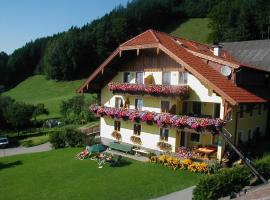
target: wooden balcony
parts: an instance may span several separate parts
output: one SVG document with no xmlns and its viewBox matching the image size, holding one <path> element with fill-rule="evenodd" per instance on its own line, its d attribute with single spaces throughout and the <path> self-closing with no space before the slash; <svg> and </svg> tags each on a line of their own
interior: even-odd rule
<svg viewBox="0 0 270 200">
<path fill-rule="evenodd" d="M 108 85 L 110 91 L 114 92 L 112 93 L 117 93 L 133 95 L 148 95 L 157 97 L 158 96 L 175 97 L 179 97 L 183 100 L 188 98 L 189 96 L 189 87 L 186 85 L 159 85 L 149 84 L 151 85 L 140 84 L 124 83 L 110 82 Z"/>
</svg>

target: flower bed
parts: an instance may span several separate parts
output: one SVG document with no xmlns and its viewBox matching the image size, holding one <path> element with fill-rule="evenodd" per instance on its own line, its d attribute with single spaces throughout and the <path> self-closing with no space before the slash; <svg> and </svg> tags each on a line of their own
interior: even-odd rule
<svg viewBox="0 0 270 200">
<path fill-rule="evenodd" d="M 152 85 L 138 84 L 122 83 L 110 82 L 108 85 L 110 91 L 117 93 L 139 94 L 148 94 L 154 96 L 178 96 L 182 99 L 185 99 L 189 97 L 189 90 L 188 86 L 184 86 L 164 85 Z"/>
<path fill-rule="evenodd" d="M 178 158 L 173 157 L 165 155 L 160 155 L 162 156 L 154 156 L 150 157 L 150 162 L 155 163 L 161 164 L 174 170 L 188 170 L 192 172 L 199 173 L 207 173 L 208 171 L 208 164 L 206 163 L 193 162 L 191 159 L 187 159 L 181 160 Z"/>
<path fill-rule="evenodd" d="M 150 124 L 154 123 L 161 127 L 167 127 L 184 128 L 188 128 L 193 129 L 197 131 L 207 130 L 216 133 L 217 129 L 221 129 L 225 124 L 224 120 L 218 119 L 202 118 L 196 117 L 184 116 L 174 115 L 167 113 L 158 113 L 146 111 L 141 111 L 129 109 L 119 109 L 108 107 L 95 105 L 91 105 L 89 108 L 90 110 L 99 116 L 108 116 L 112 118 L 116 118 L 125 120 L 129 120 L 139 122 L 139 121 L 146 122 Z"/>
<path fill-rule="evenodd" d="M 191 150 L 186 147 L 182 147 L 184 146 L 178 148 L 176 153 L 175 153 L 177 157 L 182 158 L 189 159 L 187 158 L 192 158 L 193 156 L 193 154 Z"/>
</svg>

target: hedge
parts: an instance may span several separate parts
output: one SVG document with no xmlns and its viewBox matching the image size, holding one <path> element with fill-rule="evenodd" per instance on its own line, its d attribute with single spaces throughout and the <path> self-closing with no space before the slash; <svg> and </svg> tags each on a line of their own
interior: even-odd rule
<svg viewBox="0 0 270 200">
<path fill-rule="evenodd" d="M 215 174 L 207 176 L 201 179 L 197 185 L 193 192 L 193 200 L 214 200 L 222 197 L 229 196 L 233 192 L 238 192 L 242 190 L 245 186 L 249 185 L 251 180 L 254 176 L 249 169 L 245 166 L 239 166 L 231 168 L 222 169 Z M 270 179 L 270 154 L 262 156 L 264 157 L 255 161 L 255 166 L 258 171 L 262 174 L 265 179 Z"/>
</svg>

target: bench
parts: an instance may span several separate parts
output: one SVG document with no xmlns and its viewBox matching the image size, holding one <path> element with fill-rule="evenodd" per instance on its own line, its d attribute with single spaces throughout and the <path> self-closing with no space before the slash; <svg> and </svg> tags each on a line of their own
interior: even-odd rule
<svg viewBox="0 0 270 200">
<path fill-rule="evenodd" d="M 125 144 L 118 143 L 114 142 L 110 142 L 112 143 L 109 143 L 108 147 L 111 149 L 122 151 L 126 153 L 132 153 L 132 150 L 133 146 Z"/>
<path fill-rule="evenodd" d="M 141 154 L 147 156 L 149 153 L 149 151 L 143 149 L 135 148 L 132 150 L 135 151 L 135 155 L 139 156 Z"/>
</svg>

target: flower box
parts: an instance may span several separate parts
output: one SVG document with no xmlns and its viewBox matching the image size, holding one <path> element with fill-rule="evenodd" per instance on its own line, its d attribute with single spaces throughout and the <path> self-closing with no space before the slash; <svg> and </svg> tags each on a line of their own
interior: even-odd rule
<svg viewBox="0 0 270 200">
<path fill-rule="evenodd" d="M 177 96 L 181 98 L 182 99 L 187 99 L 189 96 L 189 90 L 188 86 L 170 85 L 150 85 L 140 84 L 122 83 L 110 82 L 108 85 L 110 91 L 114 92 L 115 93 L 125 93 L 133 95 L 140 94 L 144 95 L 146 94 L 154 96 Z"/>
<path fill-rule="evenodd" d="M 158 113 L 146 111 L 141 111 L 129 109 L 124 109 L 122 108 L 118 109 L 109 107 L 94 105 L 92 105 L 88 108 L 97 115 L 100 116 L 108 116 L 108 117 L 134 121 L 138 122 L 140 121 L 145 122 L 148 124 L 156 124 L 161 127 L 165 127 L 182 128 L 180 129 L 186 128 L 193 129 L 197 131 L 201 131 L 206 130 L 215 133 L 222 128 L 225 124 L 224 120 L 218 119 L 203 118 L 197 117 L 183 116 L 175 115 L 167 113 Z"/>
</svg>

